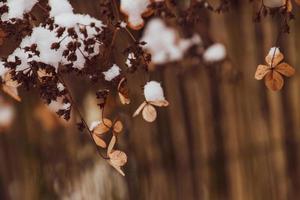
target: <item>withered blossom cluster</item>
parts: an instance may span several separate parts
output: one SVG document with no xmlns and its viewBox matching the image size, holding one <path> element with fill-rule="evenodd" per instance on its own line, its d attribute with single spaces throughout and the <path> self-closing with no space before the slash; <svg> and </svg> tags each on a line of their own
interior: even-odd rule
<svg viewBox="0 0 300 200">
<path fill-rule="evenodd" d="M 192 27 L 200 23 L 203 16 L 203 11 L 208 11 L 220 13 L 229 10 L 231 5 L 229 0 L 221 0 L 219 6 L 215 7 L 205 0 L 191 1 L 187 8 L 181 9 L 174 0 L 141 0 L 137 1 L 127 0 L 103 0 L 99 4 L 101 19 L 96 19 L 86 15 L 74 14 L 72 6 L 68 0 L 49 0 L 49 2 L 34 0 L 29 0 L 27 5 L 22 5 L 22 13 L 12 13 L 12 0 L 1 0 L 0 5 L 0 44 L 2 49 L 5 45 L 7 39 L 14 39 L 19 45 L 13 53 L 0 59 L 0 72 L 3 91 L 18 101 L 22 101 L 17 91 L 20 87 L 28 90 L 37 89 L 41 98 L 47 104 L 56 101 L 60 101 L 61 105 L 55 112 L 60 116 L 69 121 L 73 110 L 80 118 L 78 125 L 79 130 L 88 132 L 100 155 L 124 176 L 121 167 L 127 163 L 127 157 L 124 152 L 116 149 L 117 140 L 124 128 L 120 119 L 111 120 L 105 117 L 104 110 L 109 96 L 112 90 L 116 91 L 120 101 L 124 106 L 133 102 L 130 97 L 130 89 L 127 83 L 128 73 L 145 73 L 146 77 L 143 88 L 145 99 L 133 115 L 133 118 L 141 113 L 146 122 L 154 122 L 157 116 L 156 107 L 166 107 L 170 104 L 165 98 L 161 84 L 150 79 L 150 71 L 153 65 L 161 65 L 189 58 L 194 61 L 192 65 L 196 67 L 200 64 L 207 65 L 220 62 L 227 58 L 225 46 L 218 43 L 214 44 L 210 41 L 202 41 L 201 34 L 183 28 L 188 26 Z M 99 103 L 99 120 L 89 126 L 80 111 L 65 80 L 70 74 L 79 76 L 88 80 L 92 83 L 105 83 L 106 89 L 101 89 L 95 93 Z M 265 77 L 267 87 L 273 90 L 278 90 L 282 88 L 283 82 L 281 75 L 290 76 L 294 74 L 293 68 L 284 63 L 279 63 L 283 60 L 275 53 L 266 57 L 268 66 L 260 65 L 255 77 L 260 80 Z M 291 0 L 286 0 L 281 4 L 274 6 L 266 0 L 255 2 L 261 4 L 254 21 L 260 21 L 262 16 L 278 14 L 283 22 L 281 24 L 282 30 L 278 37 L 283 33 L 288 32 L 288 23 L 293 17 Z M 121 31 L 128 35 L 128 45 L 123 50 L 125 63 L 118 63 L 113 59 L 112 52 L 116 42 L 116 38 Z M 145 29 L 144 37 L 137 39 L 131 30 L 140 30 L 146 25 L 150 26 Z M 172 24 L 178 28 L 182 27 L 181 32 L 187 31 L 186 38 L 182 39 Z M 42 15 L 37 17 L 32 10 L 33 5 L 37 7 Z M 158 30 L 166 38 L 161 38 L 154 35 Z M 153 15 L 151 23 L 145 23 Z M 103 150 L 107 152 L 103 156 Z"/>
</svg>

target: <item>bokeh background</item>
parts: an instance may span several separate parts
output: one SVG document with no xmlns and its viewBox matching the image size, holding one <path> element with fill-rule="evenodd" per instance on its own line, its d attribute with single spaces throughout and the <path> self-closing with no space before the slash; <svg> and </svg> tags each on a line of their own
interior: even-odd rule
<svg viewBox="0 0 300 200">
<path fill-rule="evenodd" d="M 4 99 L 14 106 L 15 117 L 12 125 L 0 132 L 0 199 L 24 200 L 47 199 L 97 199 L 165 200 L 182 199 L 227 200 L 297 200 L 300 196 L 300 78 L 299 73 L 286 81 L 283 90 L 279 92 L 268 91 L 262 81 L 255 81 L 254 76 L 257 65 L 263 63 L 269 48 L 275 44 L 278 30 L 278 22 L 275 18 L 267 17 L 260 23 L 253 23 L 254 7 L 246 0 L 234 0 L 230 12 L 223 14 L 204 12 L 200 24 L 193 28 L 201 33 L 203 39 L 224 43 L 227 48 L 228 59 L 222 64 L 207 66 L 188 67 L 185 62 L 174 63 L 159 67 L 151 75 L 152 79 L 162 81 L 166 97 L 171 104 L 167 109 L 160 109 L 157 121 L 149 124 L 140 117 L 132 119 L 131 115 L 143 100 L 141 86 L 144 80 L 139 74 L 129 78 L 133 103 L 124 108 L 112 97 L 106 115 L 113 116 L 117 113 L 121 116 L 126 128 L 120 139 L 120 149 L 125 150 L 129 158 L 128 163 L 125 168 L 126 177 L 120 175 L 98 156 L 87 134 L 79 132 L 76 127 L 76 115 L 68 124 L 60 120 L 40 102 L 37 92 L 20 91 L 23 98 L 22 103 L 17 103 L 2 95 Z M 96 107 L 94 91 L 103 85 L 91 85 L 83 80 L 70 77 L 67 81 L 88 122 L 101 117 Z M 294 12 L 296 19 L 291 22 L 291 33 L 280 38 L 280 49 L 285 55 L 286 61 L 299 70 L 300 60 L 300 19 L 299 9 L 295 5 Z M 77 12 L 87 13 L 99 18 L 99 9 L 94 0 L 71 0 Z M 114 59 L 122 63 L 121 49 L 126 46 L 126 34 L 121 34 L 117 42 L 120 46 L 114 47 Z M 0 48 L 0 55 L 5 56 L 17 45 L 8 43 Z M 133 32 L 137 38 L 141 32 Z"/>
</svg>

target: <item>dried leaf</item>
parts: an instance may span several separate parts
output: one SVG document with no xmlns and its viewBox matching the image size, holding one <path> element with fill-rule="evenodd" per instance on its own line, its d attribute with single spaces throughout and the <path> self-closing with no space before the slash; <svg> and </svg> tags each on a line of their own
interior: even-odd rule
<svg viewBox="0 0 300 200">
<path fill-rule="evenodd" d="M 143 109 L 147 103 L 144 101 L 138 108 L 133 115 L 133 117 L 137 116 Z"/>
<path fill-rule="evenodd" d="M 275 51 L 275 55 L 271 54 L 267 55 L 265 59 L 265 60 L 268 64 L 270 66 L 274 67 L 280 63 L 284 58 L 284 55 L 280 52 L 276 52 L 280 50 L 277 47 Z M 273 63 L 272 61 L 273 58 Z"/>
<path fill-rule="evenodd" d="M 295 69 L 288 64 L 286 63 L 282 63 L 278 65 L 275 68 L 275 70 L 285 76 L 289 77 L 295 74 Z"/>
<path fill-rule="evenodd" d="M 157 114 L 156 110 L 152 105 L 148 104 L 144 107 L 144 108 L 142 113 L 143 117 L 147 122 L 151 122 L 155 121 L 156 117 L 157 119 Z"/>
<path fill-rule="evenodd" d="M 112 136 L 112 137 L 107 149 L 107 155 L 109 156 L 112 151 L 114 146 L 116 142 L 116 136 Z"/>
<path fill-rule="evenodd" d="M 121 121 L 117 121 L 114 125 L 113 130 L 115 131 L 113 132 L 120 133 L 123 129 L 123 125 Z"/>
<path fill-rule="evenodd" d="M 268 72 L 270 72 L 271 68 L 269 66 L 263 65 L 258 65 L 255 75 L 255 79 L 259 80 L 263 79 Z"/>
<path fill-rule="evenodd" d="M 266 85 L 268 89 L 275 91 L 277 91 L 281 89 L 283 87 L 284 81 L 281 74 L 280 74 L 274 70 L 272 70 L 272 72 L 267 74 L 265 78 L 265 85 Z"/>
<path fill-rule="evenodd" d="M 93 133 L 96 134 L 100 135 L 109 131 L 112 126 L 112 121 L 106 118 L 104 118 L 103 121 L 92 130 Z"/>
<path fill-rule="evenodd" d="M 11 75 L 10 72 L 6 72 L 4 76 L 4 79 L 3 80 L 5 85 L 12 87 L 13 87 L 17 88 L 20 84 L 15 80 L 13 80 Z"/>
<path fill-rule="evenodd" d="M 93 138 L 95 142 L 97 145 L 98 146 L 103 147 L 101 148 L 106 148 L 107 146 L 107 145 L 104 140 L 103 141 L 100 137 L 99 139 L 99 136 L 98 136 L 94 134 L 93 133 Z"/>
</svg>

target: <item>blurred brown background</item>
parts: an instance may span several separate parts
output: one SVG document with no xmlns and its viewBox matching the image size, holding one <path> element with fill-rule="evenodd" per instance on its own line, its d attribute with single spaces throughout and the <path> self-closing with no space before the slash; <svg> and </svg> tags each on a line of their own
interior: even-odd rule
<svg viewBox="0 0 300 200">
<path fill-rule="evenodd" d="M 151 78 L 162 81 L 170 107 L 159 110 L 158 120 L 151 124 L 144 122 L 140 117 L 133 119 L 129 117 L 143 100 L 140 77 L 133 78 L 128 82 L 136 89 L 131 89 L 133 104 L 126 108 L 120 108 L 117 102 L 112 101 L 109 116 L 119 112 L 126 126 L 126 130 L 120 141 L 120 146 L 128 155 L 129 161 L 125 169 L 126 176 L 122 177 L 97 156 L 87 134 L 80 133 L 72 123 L 67 125 L 58 121 L 44 106 L 38 106 L 38 95 L 31 92 L 22 92 L 23 102 L 19 104 L 15 103 L 16 115 L 13 126 L 8 130 L 0 134 L 0 199 L 26 200 L 45 199 L 98 199 L 167 200 L 171 199 L 186 200 L 200 199 L 215 200 L 296 200 L 300 198 L 300 159 L 299 155 L 300 127 L 300 78 L 299 73 L 285 82 L 283 90 L 279 92 L 269 92 L 261 81 L 255 81 L 254 76 L 257 65 L 264 62 L 264 57 L 275 42 L 278 28 L 275 19 L 267 18 L 257 24 L 253 24 L 253 7 L 247 0 L 235 0 L 229 13 L 223 14 L 203 13 L 203 23 L 194 29 L 200 29 L 203 38 L 208 37 L 214 41 L 221 42 L 227 46 L 227 52 L 230 60 L 220 65 L 206 67 L 201 65 L 196 68 L 187 68 L 184 63 L 170 64 L 153 73 Z M 285 54 L 287 62 L 299 70 L 300 29 L 299 10 L 295 5 L 294 11 L 296 18 L 291 24 L 291 33 L 282 37 L 280 41 L 281 51 Z M 93 93 L 87 91 L 88 83 L 68 80 L 74 94 L 89 122 L 99 114 L 90 111 L 95 105 Z M 72 0 L 77 12 L 84 13 L 88 12 L 97 17 L 98 10 L 94 0 Z M 10 50 L 0 46 L 0 56 L 6 55 Z M 115 47 L 116 56 L 122 51 L 121 47 Z"/>
</svg>

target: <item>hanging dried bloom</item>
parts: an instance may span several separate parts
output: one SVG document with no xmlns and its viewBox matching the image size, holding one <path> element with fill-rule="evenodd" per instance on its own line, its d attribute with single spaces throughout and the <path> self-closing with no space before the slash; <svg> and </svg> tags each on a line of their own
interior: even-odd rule
<svg viewBox="0 0 300 200">
<path fill-rule="evenodd" d="M 97 145 L 103 148 L 106 148 L 107 146 L 107 145 L 103 139 L 100 137 L 104 136 L 102 135 L 109 132 L 110 130 L 115 134 L 121 133 L 121 132 L 123 129 L 123 125 L 121 121 L 116 121 L 114 124 L 110 119 L 104 118 L 102 122 L 95 122 L 91 125 L 90 130 L 92 131 L 94 140 Z"/>
<path fill-rule="evenodd" d="M 143 102 L 138 108 L 133 115 L 133 117 L 137 116 L 142 110 L 142 115 L 144 119 L 148 122 L 153 122 L 157 118 L 157 114 L 156 110 L 154 106 L 161 107 L 165 107 L 169 105 L 169 102 L 165 99 L 162 87 L 161 87 L 160 83 L 159 83 L 155 81 L 149 81 L 144 87 L 144 94 L 146 101 Z"/>
<path fill-rule="evenodd" d="M 127 163 L 127 155 L 123 152 L 119 150 L 113 150 L 114 146 L 116 142 L 116 136 L 113 136 L 111 139 L 111 140 L 107 149 L 107 155 L 109 159 L 109 164 L 115 168 L 121 175 L 125 176 L 125 175 L 121 168 L 123 166 Z"/>
<path fill-rule="evenodd" d="M 284 84 L 283 75 L 287 77 L 294 75 L 295 71 L 295 69 L 288 64 L 284 62 L 282 62 L 284 58 L 284 56 L 277 47 L 274 47 L 270 49 L 269 53 L 266 57 L 265 60 L 267 64 L 268 65 L 258 65 L 255 75 L 255 79 L 260 80 L 264 78 L 266 87 L 271 90 L 276 91 L 280 90 L 283 86 Z"/>
<path fill-rule="evenodd" d="M 128 104 L 130 103 L 129 92 L 127 85 L 127 81 L 125 77 L 123 77 L 120 81 L 118 85 L 118 92 L 119 98 L 122 104 Z"/>
</svg>

